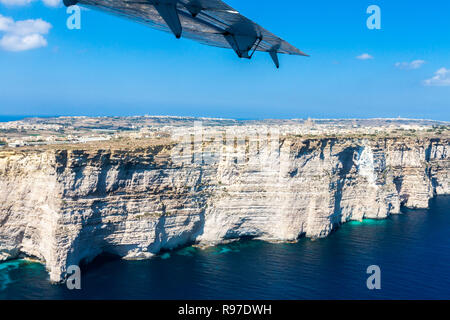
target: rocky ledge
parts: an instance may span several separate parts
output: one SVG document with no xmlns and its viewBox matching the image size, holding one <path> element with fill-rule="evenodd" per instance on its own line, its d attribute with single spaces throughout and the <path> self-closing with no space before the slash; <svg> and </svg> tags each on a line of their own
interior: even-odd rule
<svg viewBox="0 0 450 320">
<path fill-rule="evenodd" d="M 203 159 L 205 144 L 199 150 L 191 149 L 189 141 L 175 151 L 176 144 L 164 139 L 116 145 L 112 141 L 96 145 L 76 145 L 24 150 L 3 150 L 0 154 L 0 261 L 16 258 L 23 255 L 34 257 L 45 263 L 53 282 L 63 281 L 68 266 L 91 260 L 101 253 L 111 253 L 127 259 L 145 259 L 157 254 L 162 249 L 171 249 L 191 243 L 207 245 L 248 237 L 271 241 L 294 241 L 302 237 L 325 237 L 336 227 L 348 221 L 369 218 L 380 219 L 400 212 L 401 205 L 412 208 L 426 208 L 431 197 L 450 193 L 450 170 L 449 139 L 444 137 L 321 137 L 309 138 L 284 135 L 280 140 L 270 142 L 271 149 L 260 144 L 253 149 L 251 140 L 219 146 L 221 155 L 208 162 Z M 191 157 L 184 152 L 187 148 L 194 151 Z"/>
</svg>

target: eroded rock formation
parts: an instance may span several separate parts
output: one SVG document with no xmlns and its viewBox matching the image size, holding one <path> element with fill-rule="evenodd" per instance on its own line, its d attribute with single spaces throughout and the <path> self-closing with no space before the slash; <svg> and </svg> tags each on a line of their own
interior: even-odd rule
<svg viewBox="0 0 450 320">
<path fill-rule="evenodd" d="M 193 242 L 208 245 L 243 237 L 251 237 L 272 241 L 294 241 L 300 237 L 325 237 L 341 223 L 368 218 L 383 218 L 400 212 L 401 205 L 413 208 L 425 208 L 433 195 L 450 194 L 450 148 L 448 139 L 412 138 L 305 138 L 285 137 L 280 140 L 278 152 L 249 151 L 248 144 L 242 161 L 236 160 L 232 144 L 216 161 L 206 163 L 189 158 L 177 163 L 171 154 L 174 145 L 163 143 L 125 149 L 106 145 L 101 148 L 86 148 L 82 145 L 70 148 L 50 148 L 46 150 L 4 153 L 0 158 L 0 260 L 13 259 L 22 254 L 39 258 L 46 264 L 52 281 L 63 281 L 68 266 L 92 259 L 104 251 L 129 259 L 149 258 L 163 249 L 171 249 Z"/>
</svg>

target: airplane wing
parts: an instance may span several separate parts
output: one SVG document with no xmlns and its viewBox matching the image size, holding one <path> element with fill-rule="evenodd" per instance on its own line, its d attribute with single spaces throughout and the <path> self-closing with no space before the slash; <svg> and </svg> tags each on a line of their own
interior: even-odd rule
<svg viewBox="0 0 450 320">
<path fill-rule="evenodd" d="M 255 51 L 268 52 L 278 69 L 279 65 L 278 53 L 308 56 L 298 49 L 242 15 L 237 11 L 220 0 L 63 0 L 66 6 L 78 4 L 108 12 L 120 16 L 125 17 L 163 31 L 172 32 L 177 38 L 185 37 L 207 45 L 233 49 L 240 58 L 251 58 Z"/>
</svg>

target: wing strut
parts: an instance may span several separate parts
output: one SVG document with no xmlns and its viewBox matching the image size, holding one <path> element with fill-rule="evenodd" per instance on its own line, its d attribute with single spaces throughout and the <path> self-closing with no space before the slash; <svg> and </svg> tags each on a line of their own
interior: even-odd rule
<svg viewBox="0 0 450 320">
<path fill-rule="evenodd" d="M 177 39 L 181 38 L 182 28 L 179 16 L 177 10 L 177 1 L 169 2 L 155 1 L 154 6 L 157 11 L 162 18 L 168 26 Z"/>
<path fill-rule="evenodd" d="M 270 55 L 273 61 L 274 62 L 277 69 L 280 67 L 279 60 L 278 56 L 277 51 L 273 51 L 273 50 L 269 52 Z"/>
<path fill-rule="evenodd" d="M 269 51 L 269 53 L 277 69 L 281 66 L 280 65 L 278 55 L 278 51 L 280 48 L 280 44 L 275 44 Z"/>
</svg>

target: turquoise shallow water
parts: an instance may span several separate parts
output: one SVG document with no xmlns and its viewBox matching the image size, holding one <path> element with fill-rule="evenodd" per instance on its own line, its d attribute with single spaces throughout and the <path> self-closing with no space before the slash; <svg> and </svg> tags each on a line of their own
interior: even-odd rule
<svg viewBox="0 0 450 320">
<path fill-rule="evenodd" d="M 97 259 L 82 272 L 82 290 L 70 291 L 63 285 L 53 285 L 48 282 L 48 276 L 43 265 L 18 260 L 0 264 L 0 299 L 161 299 L 450 299 L 450 197 L 441 197 L 431 201 L 430 210 L 404 210 L 405 214 L 393 216 L 385 220 L 370 220 L 347 223 L 327 238 L 313 241 L 304 239 L 294 244 L 276 244 L 257 241 L 243 241 L 206 249 L 187 247 L 147 261 L 125 261 L 104 257 Z M 367 266 L 376 264 L 381 268 L 381 291 L 371 291 L 366 288 Z"/>
</svg>

